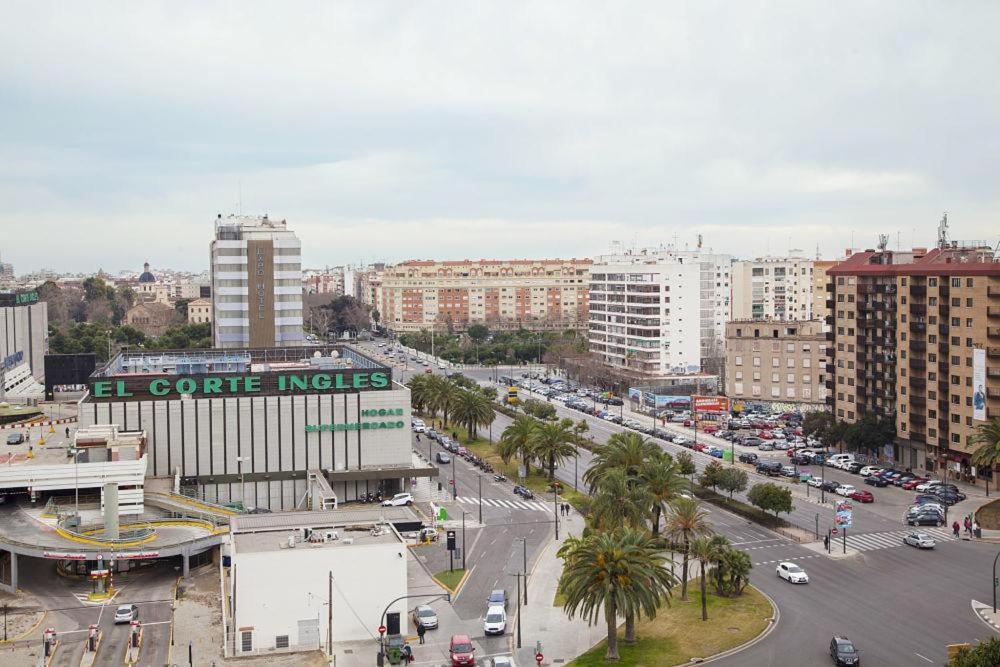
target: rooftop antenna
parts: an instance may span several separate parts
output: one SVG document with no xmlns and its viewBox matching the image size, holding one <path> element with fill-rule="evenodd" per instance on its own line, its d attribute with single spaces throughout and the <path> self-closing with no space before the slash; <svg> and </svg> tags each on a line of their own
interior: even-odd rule
<svg viewBox="0 0 1000 667">
<path fill-rule="evenodd" d="M 816 260 L 820 260 L 820 252 L 819 245 L 817 242 L 816 246 L 816 250 L 815 255 Z"/>
<path fill-rule="evenodd" d="M 703 245 L 703 236 L 700 232 L 697 236 L 697 247 L 699 250 L 702 249 Z"/>
<path fill-rule="evenodd" d="M 948 247 L 948 225 L 947 212 L 944 213 L 937 229 L 938 235 L 938 247 L 942 249 Z"/>
<path fill-rule="evenodd" d="M 885 252 L 888 244 L 888 234 L 878 234 L 878 248 L 880 252 Z"/>
</svg>

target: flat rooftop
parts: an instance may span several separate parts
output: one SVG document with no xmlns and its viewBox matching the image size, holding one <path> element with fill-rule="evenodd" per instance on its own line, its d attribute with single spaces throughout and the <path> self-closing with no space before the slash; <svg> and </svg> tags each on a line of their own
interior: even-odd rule
<svg viewBox="0 0 1000 667">
<path fill-rule="evenodd" d="M 420 517 L 409 507 L 384 507 L 376 505 L 359 508 L 313 511 L 282 512 L 267 514 L 239 515 L 231 518 L 230 525 L 231 534 L 276 531 L 288 529 L 297 530 L 301 528 L 318 529 L 365 523 L 370 524 L 381 521 L 394 522 L 420 521 Z"/>
<path fill-rule="evenodd" d="M 398 545 L 404 542 L 389 522 L 402 522 L 419 521 L 419 517 L 407 507 L 375 507 L 369 509 L 290 512 L 256 515 L 242 515 L 231 518 L 230 528 L 235 554 L 270 552 L 285 550 L 347 548 L 357 545 L 392 544 Z M 303 529 L 312 529 L 311 539 L 303 539 Z M 336 539 L 327 539 L 327 534 L 336 534 Z"/>
</svg>

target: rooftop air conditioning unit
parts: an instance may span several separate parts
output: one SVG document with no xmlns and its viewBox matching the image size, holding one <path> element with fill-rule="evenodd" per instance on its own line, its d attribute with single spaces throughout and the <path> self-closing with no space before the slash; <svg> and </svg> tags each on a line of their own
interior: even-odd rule
<svg viewBox="0 0 1000 667">
<path fill-rule="evenodd" d="M 355 539 L 351 538 L 346 538 L 341 541 L 341 543 L 347 545 L 352 545 Z"/>
</svg>

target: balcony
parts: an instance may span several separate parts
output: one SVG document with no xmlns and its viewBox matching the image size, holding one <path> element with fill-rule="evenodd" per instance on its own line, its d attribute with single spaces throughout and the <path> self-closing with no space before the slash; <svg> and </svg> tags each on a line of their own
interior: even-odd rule
<svg viewBox="0 0 1000 667">
<path fill-rule="evenodd" d="M 924 389 L 926 386 L 926 380 L 922 377 L 915 376 L 910 378 L 910 386 L 915 389 Z"/>
<path fill-rule="evenodd" d="M 938 352 L 943 355 L 948 355 L 950 348 L 948 342 L 942 341 L 938 343 Z"/>
<path fill-rule="evenodd" d="M 910 314 L 914 316 L 924 317 L 927 313 L 927 309 L 926 305 L 921 304 L 911 303 L 910 308 Z"/>
<path fill-rule="evenodd" d="M 833 380 L 826 380 L 824 383 L 826 388 L 830 390 L 832 390 L 835 388 L 835 384 Z"/>
<path fill-rule="evenodd" d="M 833 363 L 829 363 L 825 365 L 825 372 L 831 374 L 835 373 L 835 366 Z"/>
<path fill-rule="evenodd" d="M 927 293 L 927 287 L 924 285 L 912 285 L 910 288 L 910 294 L 912 297 L 919 298 L 925 297 Z"/>
<path fill-rule="evenodd" d="M 926 425 L 926 418 L 924 414 L 919 412 L 909 414 L 909 421 L 914 424 Z"/>
<path fill-rule="evenodd" d="M 988 367 L 987 372 L 987 376 L 993 378 L 1000 378 L 1000 367 Z"/>
<path fill-rule="evenodd" d="M 923 322 L 909 322 L 909 329 L 911 333 L 922 334 L 926 332 L 926 324 Z"/>
<path fill-rule="evenodd" d="M 825 339 L 830 342 L 834 341 L 834 332 L 832 331 L 827 331 L 829 332 L 825 332 Z M 833 319 L 829 317 L 828 316 L 827 320 Z"/>
<path fill-rule="evenodd" d="M 947 336 L 949 333 L 950 329 L 948 324 L 941 323 L 938 328 L 939 332 L 942 336 Z"/>
<path fill-rule="evenodd" d="M 909 347 L 911 354 L 918 354 L 922 355 L 927 350 L 927 344 L 923 341 L 917 341 L 915 340 L 911 342 Z"/>
<path fill-rule="evenodd" d="M 948 380 L 942 379 L 938 381 L 938 388 L 940 392 L 946 393 L 950 391 L 950 388 Z"/>
<path fill-rule="evenodd" d="M 1000 297 L 1000 286 L 989 285 L 987 288 L 987 293 L 988 297 Z"/>
<path fill-rule="evenodd" d="M 835 399 L 833 395 L 827 395 L 825 399 L 826 404 L 830 406 L 834 406 Z"/>
<path fill-rule="evenodd" d="M 950 364 L 946 361 L 938 361 L 937 364 L 938 369 L 941 373 L 946 374 L 950 371 Z"/>
<path fill-rule="evenodd" d="M 836 308 L 834 299 L 827 299 L 826 302 L 826 308 L 832 311 Z"/>
<path fill-rule="evenodd" d="M 1000 399 L 1000 388 L 989 387 L 986 389 L 988 398 L 995 399 Z"/>
<path fill-rule="evenodd" d="M 987 327 L 987 334 L 988 338 L 1000 338 L 1000 327 Z"/>
<path fill-rule="evenodd" d="M 1000 347 L 994 347 L 992 346 L 987 348 L 987 356 L 991 358 L 1000 358 Z"/>
<path fill-rule="evenodd" d="M 909 367 L 914 370 L 921 371 L 925 370 L 927 365 L 925 360 L 920 358 L 914 357 L 909 358 Z"/>
<path fill-rule="evenodd" d="M 910 395 L 909 399 L 910 405 L 922 409 L 926 406 L 926 397 L 919 395 Z M 916 416 L 914 413 L 911 417 Z"/>
<path fill-rule="evenodd" d="M 987 313 L 988 317 L 1000 318 L 1000 306 L 987 306 Z"/>
<path fill-rule="evenodd" d="M 940 432 L 944 434 L 949 432 L 950 428 L 950 424 L 947 418 L 938 418 L 938 427 Z"/>
</svg>

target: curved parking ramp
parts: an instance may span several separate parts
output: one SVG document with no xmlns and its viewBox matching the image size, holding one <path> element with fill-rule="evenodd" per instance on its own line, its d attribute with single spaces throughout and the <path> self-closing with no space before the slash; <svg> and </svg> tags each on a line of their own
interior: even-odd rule
<svg viewBox="0 0 1000 667">
<path fill-rule="evenodd" d="M 147 491 L 144 495 L 144 502 L 155 507 L 179 514 L 208 516 L 228 521 L 231 517 L 240 515 L 242 513 L 234 509 L 213 503 L 192 498 L 180 494 L 152 492 Z"/>
</svg>

